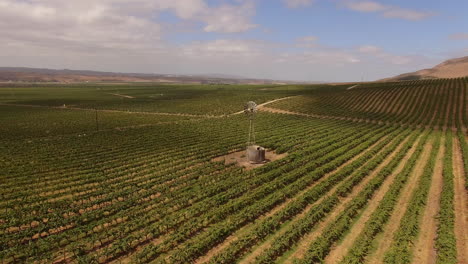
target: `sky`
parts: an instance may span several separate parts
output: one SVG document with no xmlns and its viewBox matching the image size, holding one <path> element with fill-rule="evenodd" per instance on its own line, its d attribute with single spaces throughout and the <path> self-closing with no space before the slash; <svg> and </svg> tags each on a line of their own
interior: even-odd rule
<svg viewBox="0 0 468 264">
<path fill-rule="evenodd" d="M 174 74 L 223 74 L 246 77 L 285 80 L 338 82 L 347 81 L 370 81 L 433 66 L 447 59 L 468 55 L 468 1 L 462 0 L 213 0 L 0 0 L 0 67 L 28 67 L 126 72 Z"/>
</svg>

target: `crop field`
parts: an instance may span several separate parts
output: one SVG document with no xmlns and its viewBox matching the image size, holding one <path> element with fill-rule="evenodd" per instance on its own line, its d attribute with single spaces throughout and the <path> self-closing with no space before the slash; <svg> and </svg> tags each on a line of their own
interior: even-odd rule
<svg viewBox="0 0 468 264">
<path fill-rule="evenodd" d="M 468 263 L 468 79 L 449 79 L 339 85 L 200 85 L 122 84 L 7 84 L 0 86 L 0 256 L 1 263 L 258 263 L 395 263 Z M 242 112 L 244 103 L 251 100 L 259 105 L 255 126 L 257 143 L 284 157 L 251 170 L 212 159 L 245 149 L 249 122 Z"/>
</svg>

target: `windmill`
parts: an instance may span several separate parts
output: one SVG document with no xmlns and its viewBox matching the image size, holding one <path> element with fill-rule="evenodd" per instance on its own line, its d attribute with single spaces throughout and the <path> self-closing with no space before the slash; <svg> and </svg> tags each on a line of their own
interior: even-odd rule
<svg viewBox="0 0 468 264">
<path fill-rule="evenodd" d="M 250 163 L 261 163 L 265 162 L 265 149 L 262 147 L 255 144 L 255 117 L 257 110 L 257 105 L 254 101 L 250 101 L 245 104 L 244 108 L 244 112 L 249 119 L 249 128 L 247 146 L 247 158 Z"/>
</svg>

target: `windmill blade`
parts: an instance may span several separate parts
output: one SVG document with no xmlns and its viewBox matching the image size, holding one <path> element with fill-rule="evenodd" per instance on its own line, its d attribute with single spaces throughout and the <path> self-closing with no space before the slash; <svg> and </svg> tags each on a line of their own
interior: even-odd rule
<svg viewBox="0 0 468 264">
<path fill-rule="evenodd" d="M 257 110 L 257 104 L 255 102 L 251 101 L 247 102 L 244 106 L 244 113 L 249 114 L 254 114 Z"/>
</svg>

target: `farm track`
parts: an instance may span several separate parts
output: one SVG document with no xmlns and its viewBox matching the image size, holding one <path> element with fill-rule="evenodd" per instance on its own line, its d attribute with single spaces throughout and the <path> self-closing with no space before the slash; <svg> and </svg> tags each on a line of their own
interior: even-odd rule
<svg viewBox="0 0 468 264">
<path fill-rule="evenodd" d="M 222 118 L 222 117 L 239 115 L 244 113 L 244 110 L 227 115 L 197 115 L 182 113 L 153 112 L 126 111 L 120 110 L 99 109 L 98 112 L 133 114 L 154 115 L 170 116 L 189 117 L 199 118 L 197 119 L 172 121 L 150 124 L 145 124 L 123 127 L 118 127 L 110 129 L 105 129 L 98 131 L 100 132 L 116 130 L 121 130 L 151 126 L 161 124 L 166 124 L 177 123 L 185 121 L 197 121 L 206 118 Z M 372 120 L 355 118 L 350 118 L 335 116 L 305 114 L 301 113 L 267 107 L 265 106 L 276 102 L 281 101 L 296 97 L 297 96 L 286 97 L 277 99 L 258 105 L 258 110 L 274 113 L 285 114 L 323 119 L 344 120 L 356 122 L 363 122 L 367 123 L 380 124 L 380 122 Z M 20 104 L 0 103 L 0 105 L 9 106 L 40 108 L 44 108 L 66 110 L 93 111 L 96 109 L 71 107 L 59 107 L 36 105 Z M 82 133 L 74 133 L 76 134 L 83 134 Z M 395 125 L 399 125 L 396 122 Z"/>
<path fill-rule="evenodd" d="M 437 216 L 440 210 L 440 200 L 443 182 L 443 157 L 445 150 L 444 145 L 445 143 L 444 138 L 442 138 L 439 152 L 437 156 L 433 175 L 432 176 L 432 181 L 428 196 L 427 204 L 421 222 L 421 226 L 418 238 L 414 246 L 413 255 L 414 253 L 412 264 L 418 264 L 422 263 L 431 264 L 435 264 L 436 259 L 435 238 L 436 240 L 438 220 Z"/>
<path fill-rule="evenodd" d="M 113 95 L 119 97 L 130 99 L 134 99 L 135 97 L 127 95 L 115 93 L 110 93 L 108 94 Z"/>
<path fill-rule="evenodd" d="M 379 263 L 383 263 L 384 256 L 387 251 L 390 247 L 393 239 L 393 236 L 397 230 L 401 223 L 401 219 L 402 219 L 407 207 L 412 194 L 414 190 L 417 186 L 418 180 L 421 176 L 423 172 L 425 166 L 428 161 L 429 155 L 432 148 L 431 143 L 427 142 L 424 147 L 423 153 L 422 154 L 411 174 L 410 173 L 411 177 L 406 184 L 402 190 L 400 198 L 395 206 L 391 216 L 386 224 L 378 242 L 378 246 L 376 246 L 376 251 L 369 257 L 368 262 L 374 264 Z"/>
<path fill-rule="evenodd" d="M 99 109 L 97 110 L 99 112 L 116 113 L 131 114 L 154 115 L 170 116 L 193 117 L 214 117 L 216 116 L 204 115 L 196 115 L 184 113 L 178 113 L 156 112 L 151 112 L 131 111 L 117 110 L 103 109 Z M 41 108 L 54 109 L 63 110 L 68 110 L 89 111 L 93 111 L 93 112 L 97 109 L 87 108 L 74 107 L 52 106 L 35 105 L 29 104 L 20 104 L 4 103 L 0 103 L 0 105 L 5 106 L 15 106 L 22 107 Z"/>
<path fill-rule="evenodd" d="M 257 105 L 257 109 L 260 110 L 266 106 L 267 105 L 277 102 L 290 99 L 298 96 L 287 96 L 289 97 L 284 97 L 272 100 L 261 104 Z M 227 115 L 230 116 L 244 114 L 244 111 L 240 111 Z"/>
<path fill-rule="evenodd" d="M 410 123 L 405 123 L 389 121 L 383 121 L 372 119 L 367 119 L 352 117 L 348 117 L 317 114 L 309 114 L 285 110 L 266 106 L 274 103 L 294 98 L 299 96 L 291 96 L 275 99 L 258 105 L 258 110 L 272 113 L 285 114 L 308 117 L 323 119 L 344 120 L 355 122 L 362 122 L 374 124 L 389 124 L 400 125 L 410 127 L 417 127 Z M 131 114 L 154 115 L 168 116 L 191 117 L 196 119 L 171 121 L 148 124 L 143 124 L 102 130 L 103 131 L 132 129 L 133 128 L 146 127 L 161 124 L 167 124 L 191 121 L 192 122 L 202 120 L 208 118 L 221 118 L 223 117 L 239 115 L 244 113 L 244 111 L 240 111 L 226 115 L 198 115 L 183 113 L 151 112 L 128 111 L 118 110 L 100 109 L 99 112 L 120 113 Z M 73 107 L 58 107 L 37 105 L 23 104 L 0 103 L 0 105 L 26 107 L 51 108 L 51 109 L 93 111 L 96 109 Z M 376 111 L 383 113 L 383 109 L 388 111 L 388 104 L 396 100 L 401 96 L 401 92 L 396 94 L 397 99 L 394 99 L 395 93 L 392 93 L 392 97 L 390 102 L 381 102 L 378 110 Z M 408 107 L 408 103 L 401 103 L 396 114 L 401 116 L 404 106 Z M 413 104 L 409 110 L 410 114 L 414 112 L 417 107 Z M 445 122 L 441 127 L 439 124 L 439 129 L 446 130 L 448 125 Z M 450 116 L 447 110 L 445 120 L 446 121 Z M 436 112 L 435 111 L 432 120 L 434 120 Z M 413 94 L 411 97 L 415 98 L 417 96 Z M 451 107 L 448 103 L 447 108 Z M 368 105 L 365 109 L 369 109 Z M 423 94 L 426 96 L 427 92 Z"/>
<path fill-rule="evenodd" d="M 457 257 L 458 263 L 468 263 L 468 202 L 467 193 L 465 189 L 465 173 L 463 165 L 462 155 L 460 145 L 458 138 L 454 137 L 453 144 L 453 166 L 455 194 L 454 204 L 455 216 L 455 234 L 457 243 Z"/>
<path fill-rule="evenodd" d="M 186 117 L 209 118 L 218 118 L 242 114 L 245 112 L 241 111 L 226 115 L 199 115 L 184 113 L 153 112 L 131 111 L 120 110 L 102 109 L 98 109 L 97 111 L 100 112 L 116 113 L 133 114 L 151 115 L 174 116 Z M 0 103 L 1 106 L 15 106 L 20 107 L 43 108 L 64 110 L 69 110 L 90 111 L 95 111 L 96 109 L 76 107 L 51 106 L 28 104 L 4 103 Z M 258 105 L 257 107 L 260 108 L 269 104 L 280 101 L 292 98 L 297 96 L 289 96 L 286 97 L 275 99 Z M 131 97 L 123 96 L 129 98 L 135 98 Z M 114 95 L 118 94 L 111 94 Z M 124 95 L 117 95 L 122 96 Z"/>
</svg>

